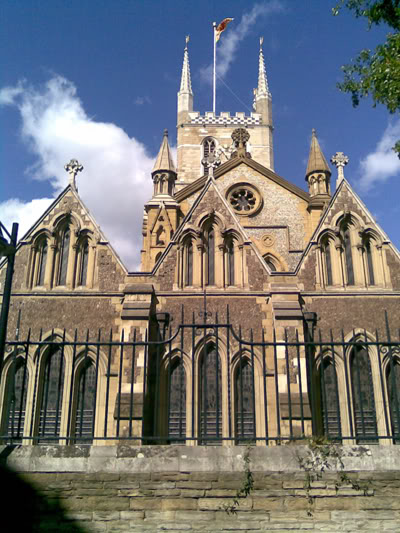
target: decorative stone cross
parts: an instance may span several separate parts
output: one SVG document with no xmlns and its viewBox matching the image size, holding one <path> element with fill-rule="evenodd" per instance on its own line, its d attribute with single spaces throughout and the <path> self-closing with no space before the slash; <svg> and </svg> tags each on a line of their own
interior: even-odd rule
<svg viewBox="0 0 400 533">
<path fill-rule="evenodd" d="M 345 156 L 343 152 L 336 152 L 331 158 L 331 162 L 336 166 L 338 170 L 337 185 L 338 186 L 344 178 L 344 166 L 348 164 L 349 160 L 350 159 L 346 156 Z"/>
<path fill-rule="evenodd" d="M 221 160 L 219 156 L 213 152 L 211 152 L 208 156 L 203 158 L 202 160 L 202 164 L 209 169 L 209 174 L 207 174 L 211 177 L 213 177 L 214 169 L 218 167 L 221 164 Z"/>
<path fill-rule="evenodd" d="M 77 173 L 82 171 L 83 170 L 83 166 L 75 159 L 71 159 L 69 163 L 64 166 L 65 170 L 70 174 L 70 183 L 76 190 L 76 177 Z"/>
</svg>

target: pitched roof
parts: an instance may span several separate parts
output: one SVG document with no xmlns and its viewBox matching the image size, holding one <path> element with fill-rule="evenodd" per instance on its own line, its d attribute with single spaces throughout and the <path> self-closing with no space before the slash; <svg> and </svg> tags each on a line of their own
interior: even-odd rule
<svg viewBox="0 0 400 533">
<path fill-rule="evenodd" d="M 237 157 L 232 159 L 231 159 L 219 166 L 214 172 L 214 177 L 216 180 L 221 176 L 241 164 L 245 164 L 284 188 L 290 191 L 307 202 L 310 202 L 310 195 L 302 189 L 291 183 L 286 180 L 271 170 L 250 158 L 246 157 Z M 181 190 L 176 193 L 175 198 L 179 203 L 181 201 L 195 192 L 203 188 L 208 178 L 207 176 L 202 176 Z"/>
<path fill-rule="evenodd" d="M 311 173 L 318 172 L 325 172 L 331 174 L 331 171 L 324 155 L 321 149 L 317 138 L 315 129 L 313 129 L 309 156 L 306 173 L 306 179 Z"/>
<path fill-rule="evenodd" d="M 173 160 L 168 141 L 168 131 L 165 128 L 163 138 L 157 158 L 154 166 L 152 172 L 153 173 L 160 171 L 170 171 L 176 173 L 176 169 Z"/>
</svg>

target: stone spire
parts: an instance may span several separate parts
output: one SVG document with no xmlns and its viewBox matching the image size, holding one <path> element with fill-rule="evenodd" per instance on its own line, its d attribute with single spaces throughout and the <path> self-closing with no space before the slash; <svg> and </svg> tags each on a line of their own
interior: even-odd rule
<svg viewBox="0 0 400 533">
<path fill-rule="evenodd" d="M 168 130 L 164 130 L 163 138 L 158 155 L 155 162 L 152 172 L 152 174 L 156 173 L 161 171 L 172 172 L 176 174 L 176 169 L 173 160 L 169 145 L 168 138 Z"/>
<path fill-rule="evenodd" d="M 255 112 L 261 115 L 262 124 L 268 128 L 266 138 L 266 152 L 268 162 L 266 166 L 274 171 L 273 145 L 273 132 L 272 109 L 272 97 L 269 89 L 266 72 L 265 63 L 262 45 L 263 45 L 263 37 L 260 37 L 259 62 L 258 85 L 254 92 L 254 100 L 253 107 Z"/>
<path fill-rule="evenodd" d="M 193 94 L 192 90 L 191 81 L 189 59 L 188 49 L 189 35 L 186 38 L 186 43 L 184 51 L 184 55 L 181 79 L 180 89 L 178 93 L 178 125 L 185 121 L 188 112 L 193 111 Z"/>
<path fill-rule="evenodd" d="M 264 58 L 262 46 L 263 42 L 263 37 L 260 37 L 259 65 L 258 86 L 256 95 L 256 99 L 263 97 L 271 97 L 271 94 L 269 90 Z"/>
<path fill-rule="evenodd" d="M 331 175 L 331 172 L 325 157 L 321 149 L 317 138 L 315 129 L 313 129 L 309 156 L 307 168 L 306 173 L 306 179 L 307 181 L 309 174 L 321 172 Z"/>
</svg>

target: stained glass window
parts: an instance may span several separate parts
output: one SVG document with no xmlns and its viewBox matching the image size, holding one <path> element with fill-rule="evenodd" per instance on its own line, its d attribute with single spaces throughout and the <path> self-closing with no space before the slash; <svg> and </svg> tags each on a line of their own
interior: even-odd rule
<svg viewBox="0 0 400 533">
<path fill-rule="evenodd" d="M 174 437 L 186 437 L 186 378 L 183 365 L 180 359 L 172 366 L 170 380 L 169 404 L 168 417 L 168 436 L 172 439 L 168 442 L 175 443 L 185 444 L 185 441 L 179 440 L 175 441 Z"/>
<path fill-rule="evenodd" d="M 215 238 L 214 229 L 210 228 L 208 232 L 207 247 L 206 253 L 207 271 L 207 285 L 215 285 Z"/>
<path fill-rule="evenodd" d="M 6 408 L 7 410 L 6 420 L 7 430 L 6 432 L 7 436 L 12 437 L 14 442 L 21 442 L 24 428 L 26 409 L 26 402 L 28 379 L 28 373 L 23 359 L 19 357 L 11 366 L 7 375 L 7 393 L 5 397 L 9 402 Z"/>
<path fill-rule="evenodd" d="M 367 349 L 362 344 L 358 344 L 353 347 L 350 357 L 350 364 L 353 404 L 354 413 L 355 431 L 357 442 L 362 443 L 369 443 L 367 442 L 378 443 L 369 437 L 377 434 L 376 414 L 372 376 L 370 360 Z"/>
<path fill-rule="evenodd" d="M 203 350 L 200 362 L 200 381 L 199 385 L 200 393 L 199 403 L 200 409 L 199 418 L 200 416 L 200 436 L 202 440 L 201 444 L 216 444 L 220 443 L 220 437 L 222 437 L 222 394 L 221 371 L 221 362 L 216 350 L 215 345 L 211 343 Z"/>
<path fill-rule="evenodd" d="M 93 425 L 95 408 L 96 390 L 96 377 L 95 366 L 90 358 L 88 356 L 86 360 L 83 364 L 83 368 L 79 375 L 77 406 L 75 421 L 75 434 L 76 438 L 75 442 L 81 442 L 85 444 L 90 444 L 92 441 Z"/>
<path fill-rule="evenodd" d="M 41 244 L 39 248 L 39 264 L 38 268 L 37 285 L 42 286 L 44 285 L 45 276 L 45 272 L 47 259 L 47 253 L 48 249 L 46 240 L 44 240 Z"/>
<path fill-rule="evenodd" d="M 80 272 L 79 285 L 84 286 L 88 285 L 87 284 L 87 278 L 88 262 L 89 250 L 89 246 L 87 241 L 85 241 L 82 246 L 81 249 L 81 259 Z"/>
<path fill-rule="evenodd" d="M 391 428 L 395 443 L 400 445 L 400 366 L 398 360 L 392 356 L 392 362 L 389 361 L 387 372 L 387 388 L 391 422 Z"/>
<path fill-rule="evenodd" d="M 69 251 L 70 241 L 70 231 L 68 227 L 64 232 L 61 244 L 60 254 L 59 275 L 58 285 L 65 285 L 66 283 L 68 264 Z"/>
<path fill-rule="evenodd" d="M 41 392 L 39 400 L 40 408 L 39 433 L 40 442 L 51 442 L 56 443 L 57 441 L 48 437 L 58 437 L 60 434 L 61 417 L 64 381 L 64 363 L 61 348 L 56 345 L 52 345 L 49 349 L 44 368 L 42 384 L 40 384 Z"/>
<path fill-rule="evenodd" d="M 319 377 L 320 381 L 321 401 L 322 412 L 321 413 L 323 434 L 331 438 L 341 436 L 341 425 L 339 405 L 338 385 L 336 372 L 332 360 L 324 358 L 320 368 Z"/>
<path fill-rule="evenodd" d="M 255 426 L 254 422 L 255 418 L 254 400 L 254 388 L 252 367 L 248 360 L 244 358 L 236 373 L 235 382 L 235 429 L 237 441 L 250 441 L 255 435 Z"/>
</svg>

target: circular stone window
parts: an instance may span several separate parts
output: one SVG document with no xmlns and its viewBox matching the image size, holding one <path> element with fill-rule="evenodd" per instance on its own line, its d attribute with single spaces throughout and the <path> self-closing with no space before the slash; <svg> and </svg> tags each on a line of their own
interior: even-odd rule
<svg viewBox="0 0 400 533">
<path fill-rule="evenodd" d="M 240 215 L 249 215 L 253 214 L 258 210 L 261 205 L 261 197 L 258 191 L 252 186 L 248 184 L 240 184 L 234 186 L 229 190 L 227 195 L 227 199 L 229 203 L 236 213 Z"/>
</svg>

